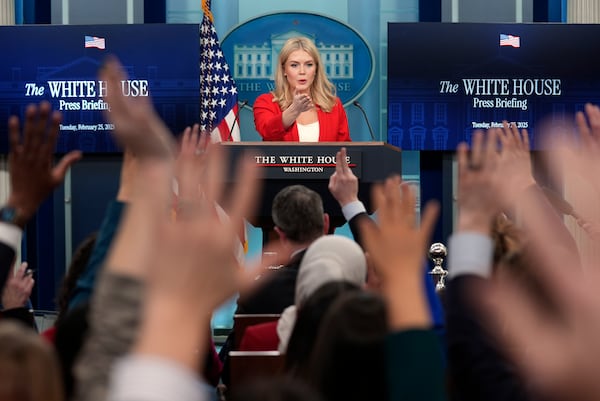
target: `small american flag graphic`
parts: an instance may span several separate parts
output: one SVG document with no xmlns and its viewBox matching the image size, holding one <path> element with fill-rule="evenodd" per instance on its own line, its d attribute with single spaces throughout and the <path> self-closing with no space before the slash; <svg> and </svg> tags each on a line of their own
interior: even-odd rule
<svg viewBox="0 0 600 401">
<path fill-rule="evenodd" d="M 85 36 L 85 48 L 96 48 L 104 50 L 105 48 L 105 38 L 98 37 L 92 36 Z"/>
<path fill-rule="evenodd" d="M 518 36 L 508 35 L 504 34 L 500 34 L 500 46 L 510 46 L 516 48 L 520 48 L 520 37 Z"/>
</svg>

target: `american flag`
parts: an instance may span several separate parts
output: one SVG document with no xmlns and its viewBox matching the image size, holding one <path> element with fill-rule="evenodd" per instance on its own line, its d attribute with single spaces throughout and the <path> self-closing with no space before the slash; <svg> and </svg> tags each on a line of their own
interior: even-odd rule
<svg viewBox="0 0 600 401">
<path fill-rule="evenodd" d="M 508 35 L 504 34 L 500 34 L 500 46 L 511 46 L 516 48 L 520 48 L 520 37 L 518 36 Z"/>
<path fill-rule="evenodd" d="M 85 36 L 84 45 L 85 43 L 85 48 L 92 48 L 105 49 L 105 38 L 98 37 L 92 36 Z"/>
<path fill-rule="evenodd" d="M 213 23 L 213 17 L 210 11 L 210 0 L 202 0 L 202 6 L 204 13 L 200 31 L 200 130 L 211 132 L 212 140 L 216 142 L 225 141 L 240 141 L 239 121 L 233 125 L 238 113 L 237 89 L 231 75 L 229 67 L 224 57 Z"/>
</svg>

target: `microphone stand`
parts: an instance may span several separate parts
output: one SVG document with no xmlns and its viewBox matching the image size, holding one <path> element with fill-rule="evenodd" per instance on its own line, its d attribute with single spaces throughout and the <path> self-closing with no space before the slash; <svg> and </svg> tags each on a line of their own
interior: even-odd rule
<svg viewBox="0 0 600 401">
<path fill-rule="evenodd" d="M 227 142 L 231 142 L 232 140 L 232 134 L 237 122 L 238 127 L 239 125 L 239 115 L 244 106 L 248 104 L 248 100 L 243 100 L 242 102 L 238 102 L 239 105 L 238 110 L 235 114 L 234 119 L 234 121 L 231 127 L 227 140 Z"/>
<path fill-rule="evenodd" d="M 361 104 L 357 101 L 354 101 L 353 104 L 355 106 L 361 111 L 367 124 L 372 141 L 375 141 L 375 136 L 367 115 L 364 109 Z"/>
</svg>

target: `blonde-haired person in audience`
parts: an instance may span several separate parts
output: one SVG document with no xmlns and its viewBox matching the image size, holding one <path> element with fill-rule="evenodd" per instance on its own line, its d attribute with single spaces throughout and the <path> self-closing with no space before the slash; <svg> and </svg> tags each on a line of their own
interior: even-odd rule
<svg viewBox="0 0 600 401">
<path fill-rule="evenodd" d="M 3 321 L 0 325 L 0 399 L 8 401 L 63 401 L 64 397 L 58 361 L 53 349 L 36 333 L 17 322 Z"/>
<path fill-rule="evenodd" d="M 260 95 L 255 102 L 253 108 L 256 129 L 265 141 L 321 142 L 350 141 L 349 129 L 345 110 L 335 91 L 335 86 L 328 80 L 318 51 L 313 41 L 305 37 L 294 37 L 287 40 L 280 51 L 275 72 L 275 88 L 272 92 Z"/>
</svg>

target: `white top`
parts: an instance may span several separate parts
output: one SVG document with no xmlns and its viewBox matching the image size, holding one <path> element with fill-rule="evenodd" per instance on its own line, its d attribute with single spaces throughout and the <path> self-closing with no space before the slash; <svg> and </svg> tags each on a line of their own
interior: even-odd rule
<svg viewBox="0 0 600 401">
<path fill-rule="evenodd" d="M 199 380 L 195 373 L 173 361 L 149 355 L 143 355 L 129 354 L 116 363 L 112 371 L 108 391 L 107 401 L 205 401 L 210 399 L 207 390 L 207 386 Z"/>
<path fill-rule="evenodd" d="M 319 122 L 317 121 L 310 124 L 305 125 L 297 123 L 297 127 L 298 131 L 299 139 L 300 142 L 319 142 Z"/>
<path fill-rule="evenodd" d="M 17 252 L 21 243 L 22 236 L 23 230 L 19 227 L 15 225 L 3 222 L 0 222 L 0 242 L 4 243 L 10 247 Z"/>
</svg>

